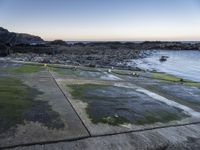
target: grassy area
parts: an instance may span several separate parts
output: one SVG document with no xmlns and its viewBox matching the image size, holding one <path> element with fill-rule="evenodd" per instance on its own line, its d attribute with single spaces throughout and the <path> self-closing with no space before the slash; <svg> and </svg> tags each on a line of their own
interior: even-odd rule
<svg viewBox="0 0 200 150">
<path fill-rule="evenodd" d="M 152 73 L 152 77 L 158 79 L 164 80 L 172 82 L 176 82 L 180 83 L 184 85 L 196 87 L 199 87 L 200 89 L 200 83 L 199 82 L 195 82 L 188 80 L 184 80 L 181 78 L 167 74 L 163 73 L 154 73 L 156 72 Z"/>
<path fill-rule="evenodd" d="M 41 71 L 43 68 L 44 70 L 44 67 L 39 65 L 23 65 L 19 67 L 14 67 L 8 68 L 8 71 L 14 73 L 35 73 Z"/>
<path fill-rule="evenodd" d="M 188 83 L 183 83 L 186 85 L 200 88 L 200 83 L 198 82 L 186 82 Z"/>
<path fill-rule="evenodd" d="M 15 128 L 18 124 L 23 124 L 24 120 L 31 121 L 36 121 L 44 124 L 49 127 L 52 127 L 52 125 L 57 125 L 56 121 L 60 123 L 58 118 L 58 114 L 57 114 L 51 110 L 51 107 L 47 104 L 49 103 L 33 100 L 39 95 L 43 93 L 34 88 L 32 88 L 24 84 L 19 80 L 15 78 L 1 77 L 0 80 L 0 133 L 5 132 L 11 128 Z"/>
<path fill-rule="evenodd" d="M 83 85 L 76 84 L 71 85 L 67 85 L 71 94 L 74 99 L 82 100 L 88 104 L 86 110 L 87 113 L 92 122 L 96 124 L 101 123 L 108 124 L 116 126 L 127 123 L 131 123 L 139 125 L 149 124 L 153 124 L 157 122 L 161 122 L 164 123 L 175 120 L 178 120 L 188 116 L 184 114 L 181 110 L 175 108 L 167 110 L 163 104 L 161 108 L 156 108 L 159 106 L 158 104 L 153 108 L 145 106 L 143 109 L 142 103 L 139 102 L 142 97 L 138 97 L 134 94 L 130 96 L 132 89 L 127 90 L 128 95 L 126 95 L 126 88 L 115 87 L 111 85 L 88 84 L 81 84 Z M 137 111 L 140 106 L 142 110 Z M 121 111 L 123 113 L 117 113 Z M 153 102 L 150 103 L 153 105 Z M 122 109 L 122 111 L 118 110 Z M 169 111 L 173 110 L 173 112 Z"/>
<path fill-rule="evenodd" d="M 175 82 L 180 82 L 181 80 L 182 79 L 171 75 L 170 75 L 162 73 L 152 73 L 152 76 L 153 78 L 165 80 Z"/>
</svg>

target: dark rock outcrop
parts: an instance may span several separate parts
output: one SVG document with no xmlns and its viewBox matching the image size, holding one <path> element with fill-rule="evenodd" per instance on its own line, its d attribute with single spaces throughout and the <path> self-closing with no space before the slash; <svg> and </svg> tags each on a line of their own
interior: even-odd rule
<svg viewBox="0 0 200 150">
<path fill-rule="evenodd" d="M 1 27 L 0 28 L 0 41 L 3 43 L 8 43 L 12 45 L 23 44 L 28 44 L 33 45 L 40 44 L 44 43 L 44 40 L 37 36 L 27 34 L 19 33 L 10 32 L 7 30 Z"/>
</svg>

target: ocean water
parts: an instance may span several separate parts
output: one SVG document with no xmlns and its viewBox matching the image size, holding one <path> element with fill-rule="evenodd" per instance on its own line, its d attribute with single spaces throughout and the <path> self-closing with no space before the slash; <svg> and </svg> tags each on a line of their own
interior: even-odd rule
<svg viewBox="0 0 200 150">
<path fill-rule="evenodd" d="M 200 51 L 189 51 L 183 50 L 185 51 L 171 50 L 156 50 L 149 56 L 145 58 L 141 59 L 133 60 L 128 64 L 131 65 L 135 65 L 140 68 L 143 69 L 152 70 L 150 71 L 155 70 L 160 72 L 164 72 L 169 74 L 178 76 L 184 79 L 188 79 L 194 81 L 200 82 Z M 159 60 L 161 56 L 168 56 L 169 58 L 164 62 L 160 62 Z"/>
</svg>

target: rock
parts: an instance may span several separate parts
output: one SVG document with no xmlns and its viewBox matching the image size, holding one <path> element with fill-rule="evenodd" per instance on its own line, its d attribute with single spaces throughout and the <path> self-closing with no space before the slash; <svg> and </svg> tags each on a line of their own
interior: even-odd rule
<svg viewBox="0 0 200 150">
<path fill-rule="evenodd" d="M 166 56 L 161 56 L 161 58 L 159 59 L 161 62 L 168 61 L 166 60 L 170 57 Z"/>
<path fill-rule="evenodd" d="M 1 43 L 0 44 L 0 56 L 6 56 L 10 54 L 10 47 L 8 45 Z"/>
<path fill-rule="evenodd" d="M 12 45 L 22 44 L 26 44 L 35 45 L 44 43 L 44 40 L 38 36 L 31 35 L 29 34 L 25 34 L 19 33 L 9 32 L 8 30 L 1 27 L 0 28 L 0 41 L 4 43 L 8 43 Z"/>
</svg>

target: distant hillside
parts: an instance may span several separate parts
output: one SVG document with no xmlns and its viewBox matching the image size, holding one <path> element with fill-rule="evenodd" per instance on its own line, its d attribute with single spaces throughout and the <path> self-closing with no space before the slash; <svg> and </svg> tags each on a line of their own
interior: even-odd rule
<svg viewBox="0 0 200 150">
<path fill-rule="evenodd" d="M 33 35 L 20 33 L 10 32 L 8 30 L 1 27 L 0 28 L 0 42 L 3 43 L 8 43 L 12 45 L 23 44 L 40 44 L 44 43 L 44 40 L 38 36 L 35 36 Z"/>
</svg>

